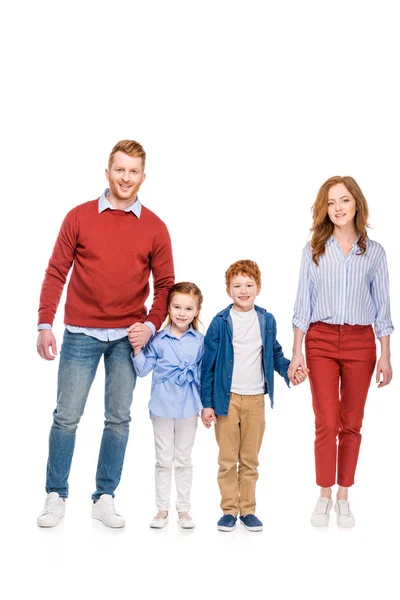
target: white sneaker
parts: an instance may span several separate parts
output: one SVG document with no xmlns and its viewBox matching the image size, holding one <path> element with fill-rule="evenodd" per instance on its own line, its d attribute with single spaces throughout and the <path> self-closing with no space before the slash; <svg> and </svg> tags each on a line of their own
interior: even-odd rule
<svg viewBox="0 0 400 600">
<path fill-rule="evenodd" d="M 166 511 L 160 510 L 150 522 L 149 525 L 152 528 L 160 529 L 165 527 L 169 521 L 168 516 L 168 512 Z"/>
<path fill-rule="evenodd" d="M 316 527 L 323 527 L 328 525 L 329 521 L 329 512 L 332 508 L 333 504 L 331 499 L 324 497 L 319 497 L 311 517 L 311 524 Z"/>
<path fill-rule="evenodd" d="M 186 529 L 191 529 L 195 528 L 195 523 L 189 513 L 185 512 L 181 512 L 178 516 L 178 523 L 181 528 Z"/>
<path fill-rule="evenodd" d="M 47 496 L 42 513 L 40 515 L 37 519 L 37 523 L 39 527 L 55 527 L 64 516 L 65 512 L 65 500 L 59 496 L 58 492 L 50 492 Z"/>
<path fill-rule="evenodd" d="M 355 519 L 353 514 L 350 508 L 349 501 L 342 499 L 336 501 L 334 508 L 337 515 L 337 523 L 339 527 L 350 528 L 355 525 Z"/>
<path fill-rule="evenodd" d="M 103 494 L 97 501 L 93 503 L 92 508 L 92 518 L 99 520 L 108 527 L 115 528 L 121 528 L 125 526 L 125 519 L 120 515 L 116 511 L 114 504 L 114 499 L 112 495 L 107 494 Z"/>
</svg>

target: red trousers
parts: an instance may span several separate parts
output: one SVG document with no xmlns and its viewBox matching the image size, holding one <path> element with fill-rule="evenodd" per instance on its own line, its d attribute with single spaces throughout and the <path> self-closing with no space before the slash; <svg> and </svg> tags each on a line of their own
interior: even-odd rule
<svg viewBox="0 0 400 600">
<path fill-rule="evenodd" d="M 348 487 L 353 485 L 361 440 L 361 429 L 367 395 L 376 361 L 376 346 L 374 333 L 371 326 L 334 325 L 318 322 L 310 325 L 305 341 L 307 367 L 310 369 L 309 376 L 312 395 L 316 432 L 315 447 L 316 481 L 320 487 L 330 487 L 337 482 L 340 486 Z"/>
</svg>

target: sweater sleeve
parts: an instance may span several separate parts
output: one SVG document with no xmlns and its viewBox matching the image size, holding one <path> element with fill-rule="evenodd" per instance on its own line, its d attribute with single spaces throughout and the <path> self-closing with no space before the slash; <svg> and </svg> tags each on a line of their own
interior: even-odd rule
<svg viewBox="0 0 400 600">
<path fill-rule="evenodd" d="M 154 292 L 153 302 L 149 313 L 146 320 L 152 322 L 158 331 L 167 314 L 167 302 L 168 292 L 170 288 L 174 283 L 174 269 L 171 242 L 168 230 L 164 223 L 162 223 L 159 230 L 155 236 L 153 244 L 153 249 L 150 261 L 150 267 L 152 271 Z"/>
<path fill-rule="evenodd" d="M 52 253 L 45 275 L 41 290 L 39 308 L 39 313 L 38 324 L 44 323 L 53 324 L 54 318 L 67 277 L 75 257 L 78 233 L 77 216 L 77 211 L 75 207 L 68 213 L 63 222 Z"/>
</svg>

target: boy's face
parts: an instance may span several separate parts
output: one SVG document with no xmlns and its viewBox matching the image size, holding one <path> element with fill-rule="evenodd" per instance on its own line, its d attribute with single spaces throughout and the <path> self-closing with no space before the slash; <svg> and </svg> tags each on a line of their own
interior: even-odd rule
<svg viewBox="0 0 400 600">
<path fill-rule="evenodd" d="M 237 275 L 232 277 L 230 281 L 229 287 L 227 287 L 227 292 L 233 302 L 233 309 L 239 312 L 246 312 L 253 309 L 256 296 L 260 293 L 260 289 L 257 286 L 255 280 L 245 275 Z"/>
</svg>

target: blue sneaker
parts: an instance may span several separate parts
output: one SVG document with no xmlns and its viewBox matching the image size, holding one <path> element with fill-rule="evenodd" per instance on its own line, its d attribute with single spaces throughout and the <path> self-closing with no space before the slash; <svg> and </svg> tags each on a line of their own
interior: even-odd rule
<svg viewBox="0 0 400 600">
<path fill-rule="evenodd" d="M 222 516 L 219 520 L 217 524 L 217 529 L 221 531 L 228 532 L 232 531 L 235 529 L 237 518 L 231 514 L 227 513 Z"/>
<path fill-rule="evenodd" d="M 249 514 L 245 516 L 240 516 L 240 520 L 241 522 L 247 530 L 255 532 L 264 530 L 263 529 L 263 523 L 253 514 Z"/>
</svg>

